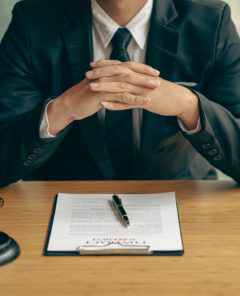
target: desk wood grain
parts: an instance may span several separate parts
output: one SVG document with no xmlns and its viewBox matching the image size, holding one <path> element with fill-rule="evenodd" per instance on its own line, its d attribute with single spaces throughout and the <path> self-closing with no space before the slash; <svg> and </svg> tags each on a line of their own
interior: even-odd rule
<svg viewBox="0 0 240 296">
<path fill-rule="evenodd" d="M 76 295 L 90 296 L 95 295 L 127 296 L 138 295 L 187 295 L 236 296 L 240 294 L 240 190 L 233 181 L 142 181 L 92 182 L 20 182 L 1 189 L 0 194 L 5 200 L 4 208 L 0 209 L 0 229 L 10 235 L 17 240 L 21 248 L 21 256 L 15 261 L 7 265 L 0 267 L 0 296 L 57 295 L 71 296 Z M 44 257 L 43 252 L 53 200 L 56 192 L 78 193 L 151 193 L 176 191 L 185 253 L 182 257 L 116 257 Z"/>
</svg>

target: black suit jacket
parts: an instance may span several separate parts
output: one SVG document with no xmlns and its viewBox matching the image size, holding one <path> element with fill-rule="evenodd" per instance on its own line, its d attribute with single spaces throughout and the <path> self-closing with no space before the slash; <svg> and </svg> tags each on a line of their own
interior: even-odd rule
<svg viewBox="0 0 240 296">
<path fill-rule="evenodd" d="M 0 185 L 5 185 L 22 178 L 31 179 L 69 179 L 90 180 L 115 179 L 114 172 L 98 122 L 97 115 L 73 123 L 53 139 L 39 139 L 39 124 L 47 99 L 53 96 L 57 96 L 70 87 L 83 79 L 93 57 L 92 40 L 92 21 L 90 1 L 84 0 L 26 0 L 18 3 L 14 8 L 12 21 L 1 43 L 0 54 Z M 175 118 L 162 116 L 144 111 L 141 148 L 136 158 L 128 179 L 197 179 L 210 178 L 213 166 L 239 181 L 240 175 L 240 41 L 230 17 L 230 8 L 224 3 L 216 0 L 155 0 L 153 9 L 147 47 L 146 62 L 161 72 L 161 77 L 174 82 L 197 82 L 192 89 L 199 98 L 202 128 L 200 133 L 189 136 L 181 131 Z"/>
</svg>

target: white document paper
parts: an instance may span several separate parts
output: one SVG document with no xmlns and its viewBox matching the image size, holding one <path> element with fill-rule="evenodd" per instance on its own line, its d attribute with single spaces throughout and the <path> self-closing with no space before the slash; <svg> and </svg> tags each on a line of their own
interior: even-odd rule
<svg viewBox="0 0 240 296">
<path fill-rule="evenodd" d="M 179 222 L 175 193 L 170 191 L 169 193 L 149 194 L 117 194 L 121 199 L 130 221 L 130 226 L 126 227 L 122 222 L 113 206 L 111 194 L 69 194 L 59 193 L 58 195 L 56 207 L 51 231 L 47 248 L 47 251 L 76 251 L 80 246 L 93 245 L 119 244 L 128 245 L 148 245 L 151 251 L 182 251 L 183 247 Z"/>
</svg>

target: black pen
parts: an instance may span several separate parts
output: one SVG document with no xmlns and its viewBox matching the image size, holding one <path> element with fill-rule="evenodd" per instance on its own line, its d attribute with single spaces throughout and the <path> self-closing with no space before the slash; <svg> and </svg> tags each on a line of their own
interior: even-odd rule
<svg viewBox="0 0 240 296">
<path fill-rule="evenodd" d="M 116 195 L 113 195 L 112 198 L 114 204 L 122 220 L 126 226 L 129 226 L 130 224 L 130 222 L 126 212 L 122 204 L 122 200 Z"/>
</svg>

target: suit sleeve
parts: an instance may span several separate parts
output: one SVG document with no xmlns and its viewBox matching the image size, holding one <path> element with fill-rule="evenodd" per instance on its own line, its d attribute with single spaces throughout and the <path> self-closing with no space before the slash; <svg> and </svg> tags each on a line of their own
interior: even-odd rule
<svg viewBox="0 0 240 296">
<path fill-rule="evenodd" d="M 204 93 L 195 92 L 199 99 L 202 129 L 199 133 L 192 135 L 187 135 L 185 132 L 184 135 L 204 158 L 215 167 L 230 176 L 238 182 L 240 182 L 240 40 L 235 27 L 231 20 L 230 9 L 227 4 L 224 8 L 218 30 L 214 60 L 210 77 L 211 77 L 206 83 L 206 87 Z"/>
<path fill-rule="evenodd" d="M 39 127 L 46 100 L 42 95 L 31 67 L 30 47 L 27 32 L 28 32 L 20 1 L 15 7 L 13 11 L 13 17 L 8 29 L 0 45 L 0 144 L 0 187 L 16 181 L 31 173 L 39 167 L 51 156 L 63 139 L 67 131 L 65 131 L 57 137 L 53 139 L 41 139 L 39 136 Z"/>
</svg>

